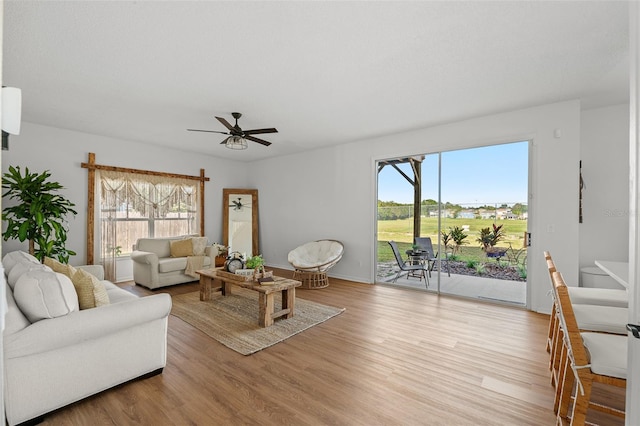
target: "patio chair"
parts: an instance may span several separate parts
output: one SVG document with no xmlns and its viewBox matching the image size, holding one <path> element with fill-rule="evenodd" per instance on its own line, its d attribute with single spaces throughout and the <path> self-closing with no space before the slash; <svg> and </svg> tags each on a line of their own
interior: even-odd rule
<svg viewBox="0 0 640 426">
<path fill-rule="evenodd" d="M 432 272 L 434 268 L 438 261 L 438 252 L 434 253 L 434 250 L 431 238 L 429 237 L 414 237 L 414 244 L 418 246 L 420 250 L 426 251 L 426 258 L 428 265 L 428 271 L 430 277 Z M 445 263 L 446 268 L 449 278 L 450 276 L 449 260 L 445 251 L 445 255 L 441 262 Z"/>
<path fill-rule="evenodd" d="M 402 272 L 407 272 L 407 276 L 413 273 L 419 272 L 419 277 L 421 281 L 423 277 L 427 288 L 429 284 L 427 272 L 428 268 L 428 264 L 419 263 L 415 263 L 410 260 L 403 260 L 395 241 L 387 241 L 391 247 L 394 254 L 396 260 L 400 269 L 392 282 L 395 283 L 399 277 Z"/>
</svg>

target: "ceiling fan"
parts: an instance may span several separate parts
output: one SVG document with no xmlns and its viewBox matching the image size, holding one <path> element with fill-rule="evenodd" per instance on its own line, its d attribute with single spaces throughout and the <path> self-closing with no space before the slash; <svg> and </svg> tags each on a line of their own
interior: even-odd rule
<svg viewBox="0 0 640 426">
<path fill-rule="evenodd" d="M 270 128 L 246 130 L 241 129 L 238 124 L 238 119 L 243 115 L 238 112 L 233 112 L 232 115 L 235 119 L 235 124 L 233 127 L 225 118 L 219 117 L 214 117 L 228 129 L 228 132 L 193 129 L 186 129 L 190 131 L 207 132 L 231 135 L 220 143 L 225 144 L 228 148 L 235 149 L 247 149 L 246 139 L 267 146 L 271 145 L 271 142 L 252 136 L 253 134 L 275 133 L 279 132 L 274 128 Z"/>
</svg>

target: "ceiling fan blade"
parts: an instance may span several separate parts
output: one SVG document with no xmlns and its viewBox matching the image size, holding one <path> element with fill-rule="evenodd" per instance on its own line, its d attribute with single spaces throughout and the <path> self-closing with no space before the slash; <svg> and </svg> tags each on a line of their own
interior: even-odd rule
<svg viewBox="0 0 640 426">
<path fill-rule="evenodd" d="M 218 131 L 205 130 L 195 129 L 187 129 L 187 131 L 205 132 L 217 133 L 224 134 L 228 134 L 230 133 Z"/>
<path fill-rule="evenodd" d="M 271 142 L 266 141 L 252 136 L 246 135 L 244 138 L 261 144 L 267 146 L 271 145 Z"/>
<path fill-rule="evenodd" d="M 230 131 L 234 129 L 234 128 L 225 118 L 219 117 L 216 116 L 215 118 L 225 126 Z"/>
<path fill-rule="evenodd" d="M 265 128 L 263 129 L 256 129 L 243 131 L 244 134 L 247 135 L 256 134 L 273 133 L 277 133 L 278 131 L 277 129 L 273 128 Z"/>
</svg>

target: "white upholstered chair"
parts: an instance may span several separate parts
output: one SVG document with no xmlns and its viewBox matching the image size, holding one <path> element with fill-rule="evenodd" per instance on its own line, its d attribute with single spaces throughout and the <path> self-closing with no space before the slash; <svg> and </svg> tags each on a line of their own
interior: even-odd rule
<svg viewBox="0 0 640 426">
<path fill-rule="evenodd" d="M 587 410 L 592 409 L 624 418 L 624 411 L 606 405 L 593 403 L 591 399 L 591 390 L 593 382 L 625 388 L 627 372 L 627 337 L 622 335 L 592 332 L 582 332 L 579 327 L 574 314 L 574 308 L 567 288 L 561 274 L 553 271 L 552 277 L 556 293 L 560 324 L 562 331 L 562 347 L 559 372 L 560 378 L 557 383 L 556 402 L 555 408 L 557 416 L 557 424 L 568 425 L 582 425 L 586 423 Z"/>
<path fill-rule="evenodd" d="M 294 279 L 302 281 L 302 288 L 314 289 L 323 288 L 329 285 L 327 274 L 327 270 L 339 262 L 343 255 L 344 251 L 344 247 L 342 243 L 336 240 L 330 240 L 320 240 L 306 243 L 290 251 L 288 255 L 288 261 L 294 268 Z"/>
<path fill-rule="evenodd" d="M 571 301 L 575 320 L 580 331 L 596 332 L 622 335 L 626 336 L 627 332 L 625 325 L 628 317 L 628 308 L 616 306 L 575 303 L 572 299 Z M 559 380 L 560 359 L 562 347 L 562 331 L 559 318 L 560 313 L 554 280 L 554 274 L 557 270 L 549 252 L 544 252 L 550 277 L 551 291 L 553 298 L 553 305 L 550 320 L 547 344 L 547 350 L 550 354 L 550 369 L 552 373 L 551 381 L 555 387 Z M 565 290 L 571 295 L 569 286 Z M 556 403 L 560 402 L 556 398 Z"/>
</svg>

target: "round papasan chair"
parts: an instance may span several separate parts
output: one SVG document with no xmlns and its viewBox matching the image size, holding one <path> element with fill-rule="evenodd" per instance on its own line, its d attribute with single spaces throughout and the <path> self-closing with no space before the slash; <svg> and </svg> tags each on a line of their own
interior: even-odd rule
<svg viewBox="0 0 640 426">
<path fill-rule="evenodd" d="M 326 287 L 329 285 L 327 274 L 327 270 L 339 262 L 343 255 L 344 247 L 342 243 L 336 240 L 320 240 L 302 244 L 288 253 L 288 261 L 294 268 L 294 274 L 293 278 L 302 282 L 302 288 L 313 289 L 318 289 Z"/>
</svg>

